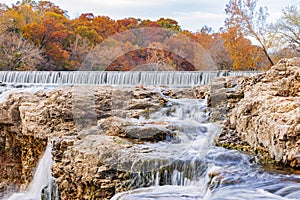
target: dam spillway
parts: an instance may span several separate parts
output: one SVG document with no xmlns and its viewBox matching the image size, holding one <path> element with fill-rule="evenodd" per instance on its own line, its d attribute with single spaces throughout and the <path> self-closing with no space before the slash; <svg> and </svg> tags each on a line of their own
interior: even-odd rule
<svg viewBox="0 0 300 200">
<path fill-rule="evenodd" d="M 123 85 L 127 86 L 138 85 L 159 85 L 184 86 L 205 85 L 209 84 L 212 78 L 226 76 L 249 76 L 261 73 L 254 71 L 128 71 L 124 72 L 112 71 L 0 71 L 0 82 L 5 83 L 13 83 L 36 84 L 46 84 L 69 85 L 78 85 L 82 84 L 93 85 Z"/>
</svg>

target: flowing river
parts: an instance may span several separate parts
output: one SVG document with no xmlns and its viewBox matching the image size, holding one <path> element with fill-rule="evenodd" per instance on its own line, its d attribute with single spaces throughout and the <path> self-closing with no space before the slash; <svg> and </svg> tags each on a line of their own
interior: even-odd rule
<svg viewBox="0 0 300 200">
<path fill-rule="evenodd" d="M 144 160 L 140 163 L 132 166 L 132 170 L 140 174 L 132 181 L 138 187 L 147 185 L 151 187 L 144 187 L 115 195 L 112 200 L 149 200 L 153 199 L 162 200 L 178 199 L 183 200 L 193 199 L 202 200 L 214 200 L 229 199 L 227 200 L 258 199 L 280 200 L 289 199 L 300 199 L 300 176 L 293 174 L 268 171 L 258 164 L 253 156 L 246 155 L 238 151 L 225 149 L 220 147 L 216 147 L 214 143 L 215 137 L 220 133 L 221 129 L 219 125 L 206 122 L 207 116 L 205 112 L 206 102 L 193 99 L 170 99 L 170 108 L 165 108 L 158 112 L 151 115 L 149 120 L 169 125 L 178 131 L 178 138 L 166 142 L 162 142 L 155 144 L 145 144 L 143 149 L 147 149 L 149 153 L 143 154 Z M 147 123 L 147 120 L 141 119 L 142 123 Z"/>
<path fill-rule="evenodd" d="M 190 99 L 172 99 L 168 97 L 169 103 L 168 107 L 162 109 L 150 115 L 149 118 L 131 119 L 136 125 L 145 124 L 153 124 L 150 126 L 166 127 L 176 132 L 176 137 L 170 138 L 163 142 L 138 144 L 136 147 L 140 152 L 140 159 L 133 163 L 130 170 L 133 175 L 131 182 L 131 186 L 132 190 L 122 193 L 117 194 L 111 199 L 116 200 L 169 200 L 173 199 L 184 200 L 231 200 L 256 199 L 283 200 L 300 199 L 300 176 L 287 170 L 281 170 L 274 167 L 266 168 L 257 163 L 255 157 L 251 155 L 247 155 L 235 150 L 229 150 L 215 146 L 215 137 L 220 133 L 221 129 L 220 124 L 208 123 L 208 114 L 206 111 L 206 100 Z M 52 179 L 49 175 L 49 171 L 52 164 L 51 155 L 51 146 L 46 151 L 37 168 L 35 177 L 28 191 L 23 193 L 16 193 L 7 199 L 14 199 L 31 200 L 40 199 L 41 189 Z M 57 197 L 52 197 L 48 194 L 48 199 L 54 199 Z M 160 87 L 154 87 L 154 90 L 159 91 Z M 24 81 L 27 83 L 37 83 L 33 82 Z M 125 83 L 129 84 L 128 80 L 126 79 Z M 211 74 L 212 78 L 216 74 Z M 188 81 L 183 82 L 188 84 Z"/>
</svg>

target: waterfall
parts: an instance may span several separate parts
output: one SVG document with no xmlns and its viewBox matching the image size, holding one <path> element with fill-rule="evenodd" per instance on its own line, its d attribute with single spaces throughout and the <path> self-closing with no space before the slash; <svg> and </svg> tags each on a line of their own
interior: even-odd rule
<svg viewBox="0 0 300 200">
<path fill-rule="evenodd" d="M 148 149 L 147 154 L 142 154 L 140 159 L 132 164 L 130 171 L 133 174 L 130 187 L 133 188 L 147 187 L 152 186 L 156 192 L 160 188 L 164 190 L 161 195 L 166 195 L 175 188 L 179 190 L 177 194 L 183 192 L 187 192 L 186 188 L 198 189 L 191 192 L 193 197 L 198 196 L 203 196 L 200 191 L 205 194 L 206 189 L 206 185 L 209 180 L 208 173 L 209 167 L 205 160 L 205 156 L 214 144 L 214 138 L 220 131 L 219 125 L 213 124 L 207 122 L 207 114 L 205 110 L 206 100 L 190 99 L 169 99 L 170 106 L 153 113 L 147 119 L 141 118 L 134 122 L 144 124 L 154 122 L 166 124 L 173 130 L 177 130 L 177 137 L 173 140 L 165 142 L 153 143 L 149 143 L 137 145 L 136 149 Z M 119 199 L 118 195 L 112 199 Z M 135 198 L 139 199 L 140 197 Z"/>
<path fill-rule="evenodd" d="M 15 193 L 6 200 L 40 200 L 43 188 L 47 186 L 48 184 L 52 182 L 51 167 L 53 164 L 52 156 L 51 154 L 52 150 L 51 145 L 48 145 L 44 153 L 44 154 L 39 162 L 37 167 L 32 181 L 30 185 L 29 186 L 28 191 L 25 192 Z M 47 190 L 48 196 L 50 196 L 48 199 L 51 199 L 51 191 L 51 187 L 48 187 Z"/>
<path fill-rule="evenodd" d="M 206 108 L 207 100 L 191 99 L 173 99 L 166 96 L 162 96 L 168 100 L 168 105 L 144 117 L 130 119 L 135 126 L 160 126 L 176 132 L 176 137 L 161 142 L 136 144 L 134 151 L 139 159 L 133 162 L 130 166 L 124 165 L 117 166 L 119 171 L 128 171 L 131 175 L 129 187 L 130 191 L 116 194 L 111 200 L 168 200 L 172 199 L 185 200 L 199 199 L 203 200 L 232 199 L 294 200 L 300 198 L 300 177 L 296 175 L 286 174 L 275 172 L 270 173 L 257 164 L 253 157 L 234 150 L 230 150 L 215 146 L 214 142 L 215 138 L 220 132 L 220 126 L 209 122 Z M 180 87 L 186 85 L 208 84 L 213 77 L 251 75 L 259 72 L 84 72 L 79 71 L 75 72 L 0 72 L 0 81 L 10 83 L 71 84 L 135 85 L 139 84 L 152 85 L 174 85 Z M 48 190 L 46 199 L 51 199 L 51 184 L 52 180 L 50 168 L 53 162 L 51 158 L 51 146 L 48 146 L 38 165 L 34 178 L 27 192 L 13 194 L 7 200 L 35 200 L 40 199 L 42 190 Z M 132 151 L 125 151 L 120 158 L 120 164 L 131 156 Z M 158 86 L 153 90 L 160 91 Z M 76 98 L 80 99 L 83 93 Z"/>
<path fill-rule="evenodd" d="M 64 71 L 0 71 L 0 82 L 5 83 L 15 83 L 38 84 L 56 84 L 60 85 L 81 84 L 113 85 L 162 85 L 185 86 L 204 85 L 209 84 L 212 78 L 224 76 L 249 76 L 261 72 L 249 71 L 175 71 L 128 71 L 124 72 L 104 71 L 74 71 L 70 72 Z"/>
<path fill-rule="evenodd" d="M 241 153 L 235 150 L 228 150 L 214 145 L 215 136 L 220 133 L 220 127 L 216 124 L 208 123 L 206 119 L 206 102 L 194 99 L 169 99 L 170 106 L 151 114 L 146 120 L 142 118 L 137 121 L 146 125 L 148 121 L 153 122 L 163 122 L 160 124 L 167 124 L 173 130 L 177 130 L 177 138 L 166 142 L 150 143 L 142 144 L 140 149 L 147 149 L 147 153 L 142 155 L 137 161 L 132 164 L 130 171 L 133 174 L 129 191 L 116 194 L 111 200 L 167 200 L 171 199 L 182 200 L 218 200 L 245 199 L 284 200 L 299 199 L 300 191 L 299 177 L 291 175 L 286 176 L 278 173 L 270 173 L 262 170 L 252 157 Z"/>
</svg>

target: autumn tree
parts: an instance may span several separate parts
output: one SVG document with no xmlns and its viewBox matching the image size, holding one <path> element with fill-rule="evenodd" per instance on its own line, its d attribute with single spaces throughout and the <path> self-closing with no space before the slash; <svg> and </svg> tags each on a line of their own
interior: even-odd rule
<svg viewBox="0 0 300 200">
<path fill-rule="evenodd" d="M 162 26 L 155 21 L 152 21 L 148 19 L 145 20 L 142 20 L 140 24 L 139 23 L 139 27 L 157 27 L 157 28 Z"/>
<path fill-rule="evenodd" d="M 158 23 L 162 29 L 163 28 L 171 30 L 176 32 L 180 32 L 181 31 L 181 27 L 179 25 L 177 21 L 169 18 L 161 18 L 157 21 L 157 25 Z"/>
<path fill-rule="evenodd" d="M 265 62 L 264 63 L 264 58 L 262 55 L 263 52 L 261 48 L 257 46 L 252 45 L 250 40 L 244 37 L 244 36 L 240 30 L 239 27 L 230 27 L 227 32 L 223 33 L 222 36 L 224 40 L 224 45 L 233 62 L 232 67 L 233 70 L 258 70 L 262 68 L 262 66 Z"/>
<path fill-rule="evenodd" d="M 216 38 L 209 48 L 209 51 L 212 58 L 218 68 L 218 70 L 229 70 L 233 68 L 233 62 L 234 62 L 231 58 L 224 44 L 225 44 L 225 41 L 222 36 L 218 34 L 218 35 L 215 36 Z"/>
<path fill-rule="evenodd" d="M 69 30 L 69 23 L 68 19 L 64 16 L 60 14 L 53 12 L 46 12 L 42 19 L 40 23 L 33 23 L 26 26 L 25 28 L 24 37 L 28 38 L 34 42 L 38 47 L 44 51 L 46 57 L 48 62 L 42 67 L 42 69 L 55 70 L 67 70 L 72 67 L 69 59 L 70 57 L 68 50 L 70 43 L 70 36 L 71 32 Z"/>
<path fill-rule="evenodd" d="M 115 26 L 115 21 L 110 18 L 107 16 L 96 16 L 92 21 L 92 26 L 94 26 L 97 33 L 103 37 L 103 38 L 107 38 L 112 35 L 118 32 L 116 31 Z"/>
<path fill-rule="evenodd" d="M 103 41 L 103 40 L 116 33 L 117 33 L 117 25 L 115 21 L 106 16 L 95 16 L 91 13 L 83 13 L 79 18 L 72 20 L 71 26 L 75 33 L 88 40 L 92 43 L 92 45 L 98 44 Z"/>
<path fill-rule="evenodd" d="M 18 2 L 10 8 L 7 6 L 3 7 L 3 8 L 0 20 L 1 23 L 0 30 L 7 32 L 13 32 L 22 33 L 25 26 L 28 24 L 38 21 L 38 17 L 37 16 L 34 8 L 36 4 L 34 1 L 28 0 L 23 0 L 22 2 Z"/>
<path fill-rule="evenodd" d="M 133 18 L 114 20 L 106 16 L 96 16 L 92 13 L 83 13 L 77 18 L 71 19 L 67 16 L 67 12 L 49 1 L 22 0 L 11 6 L 0 4 L 0 36 L 1 42 L 0 65 L 3 69 L 28 70 L 76 70 L 82 68 L 88 70 L 108 70 L 111 66 L 113 70 L 129 70 L 138 65 L 164 69 L 191 70 L 242 69 L 258 69 L 266 63 L 263 57 L 268 55 L 270 44 L 266 38 L 265 25 L 267 13 L 265 9 L 256 10 L 256 0 L 231 0 L 225 9 L 229 16 L 226 21 L 226 28 L 223 32 L 215 33 L 211 28 L 204 26 L 198 33 L 182 30 L 177 21 L 169 18 L 161 18 L 157 20 L 144 20 Z M 278 27 L 282 32 L 278 31 L 278 37 L 283 37 L 282 33 L 290 35 L 294 40 L 288 39 L 282 42 L 289 42 L 289 46 L 282 50 L 278 56 L 283 54 L 292 55 L 289 50 L 290 46 L 297 46 L 297 24 L 290 24 L 285 31 L 282 23 L 289 24 L 288 20 L 298 19 L 297 10 L 290 8 L 283 14 L 287 18 L 282 18 L 282 22 Z M 261 47 L 253 46 L 248 38 L 249 35 L 259 41 Z M 296 29 L 288 30 L 291 26 Z"/>
<path fill-rule="evenodd" d="M 274 38 L 274 39 L 279 42 L 277 43 L 278 47 L 281 47 L 286 49 L 288 48 L 292 49 L 297 52 L 300 52 L 300 12 L 296 6 L 289 6 L 284 9 L 283 10 L 283 14 L 277 22 L 271 25 L 271 28 L 273 32 Z"/>
<path fill-rule="evenodd" d="M 232 69 L 232 61 L 225 47 L 224 46 L 224 38 L 223 38 L 221 33 L 215 33 L 212 29 L 212 28 L 207 26 L 203 26 L 200 30 L 200 31 L 195 34 L 193 34 L 196 41 L 209 53 L 213 60 L 220 70 L 231 69 Z"/>
<path fill-rule="evenodd" d="M 122 31 L 138 28 L 139 24 L 141 20 L 140 19 L 130 18 L 124 18 L 126 19 L 117 20 L 116 23 L 116 28 L 118 33 L 122 32 Z"/>
<path fill-rule="evenodd" d="M 61 15 L 66 16 L 67 12 L 63 10 L 50 1 L 39 1 L 37 5 L 35 7 L 36 10 L 39 15 L 42 16 L 47 12 L 51 12 Z"/>
<path fill-rule="evenodd" d="M 148 71 L 161 71 L 159 70 L 166 71 L 174 71 L 176 68 L 176 61 L 173 61 L 172 57 L 171 56 L 171 52 L 162 50 L 168 48 L 163 44 L 159 42 L 154 42 L 150 44 L 146 50 L 147 52 L 147 57 L 145 61 L 146 64 L 147 62 L 147 65 L 142 66 L 142 69 L 145 70 L 145 69 Z"/>
<path fill-rule="evenodd" d="M 5 12 L 7 8 L 7 5 L 3 4 L 5 3 L 0 3 L 0 17 L 2 17 Z"/>
<path fill-rule="evenodd" d="M 22 18 L 23 22 L 24 25 L 32 23 L 37 21 L 38 19 L 37 13 L 35 12 L 35 8 L 37 4 L 35 1 L 29 0 L 22 0 L 20 3 L 18 0 L 17 4 L 12 7 L 12 10 L 14 10 L 20 14 Z"/>
<path fill-rule="evenodd" d="M 2 31 L 0 32 L 15 32 L 20 33 L 25 24 L 22 16 L 18 11 L 11 9 L 9 10 L 7 10 L 0 19 L 0 28 Z"/>
<path fill-rule="evenodd" d="M 88 39 L 84 38 L 83 38 L 79 35 L 75 35 L 75 37 L 70 44 L 69 53 L 70 55 L 69 60 L 71 61 L 73 69 L 80 69 L 82 68 L 82 64 L 85 60 L 87 55 L 96 47 L 92 45 Z"/>
<path fill-rule="evenodd" d="M 123 55 L 124 55 L 124 48 L 123 50 L 124 45 L 120 42 L 111 38 L 108 38 L 94 48 L 87 54 L 86 58 L 83 62 L 82 65 L 82 69 L 85 70 L 97 70 L 101 71 L 106 70 L 107 67 L 117 58 Z"/>
<path fill-rule="evenodd" d="M 197 42 L 199 42 L 203 48 L 204 47 L 205 49 L 209 49 L 210 45 L 213 43 L 214 37 L 213 33 L 212 28 L 207 26 L 203 26 L 200 30 L 200 31 L 195 34 Z"/>
<path fill-rule="evenodd" d="M 71 27 L 73 31 L 76 36 L 77 44 L 78 42 L 79 37 L 80 38 L 84 40 L 88 43 L 89 46 L 94 46 L 98 44 L 103 41 L 103 37 L 97 31 L 97 25 L 93 23 L 94 17 L 95 16 L 91 13 L 83 13 L 85 14 L 81 14 L 80 17 L 75 19 L 71 21 Z"/>
<path fill-rule="evenodd" d="M 269 54 L 268 51 L 272 44 L 270 40 L 268 40 L 267 21 L 268 12 L 267 14 L 267 8 L 260 7 L 257 11 L 256 7 L 257 5 L 257 0 L 230 0 L 225 9 L 226 13 L 229 17 L 225 20 L 225 24 L 228 29 L 232 27 L 238 27 L 242 33 L 246 36 L 252 37 L 259 43 L 262 48 L 264 54 L 268 60 L 271 65 L 275 65 Z"/>
<path fill-rule="evenodd" d="M 294 47 L 287 46 L 287 47 L 280 48 L 280 49 L 274 52 L 272 56 L 273 56 L 274 59 L 277 63 L 280 59 L 284 58 L 287 58 L 300 57 L 300 53 L 299 51 L 295 51 Z"/>
<path fill-rule="evenodd" d="M 197 70 L 216 70 L 217 68 L 211 57 L 210 53 L 205 50 L 201 45 L 192 38 L 191 37 L 187 37 L 186 34 L 178 33 L 180 34 L 169 36 L 171 37 L 167 38 L 165 43 L 168 48 L 170 52 L 174 52 L 176 54 L 180 56 L 189 62 L 194 65 L 194 69 Z"/>
<path fill-rule="evenodd" d="M 36 70 L 36 66 L 37 66 L 43 62 L 43 58 L 41 50 L 38 48 L 32 43 L 24 38 L 20 34 L 16 33 L 5 33 L 0 35 L 0 70 Z"/>
</svg>

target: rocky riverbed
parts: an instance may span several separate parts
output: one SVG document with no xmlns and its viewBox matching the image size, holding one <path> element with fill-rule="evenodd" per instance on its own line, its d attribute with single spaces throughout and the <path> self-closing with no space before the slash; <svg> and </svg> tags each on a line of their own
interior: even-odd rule
<svg viewBox="0 0 300 200">
<path fill-rule="evenodd" d="M 168 107 L 168 101 L 166 97 L 179 98 L 204 98 L 207 93 L 206 86 L 201 86 L 190 89 L 182 89 L 174 90 L 166 87 L 158 91 L 152 88 L 139 87 L 131 88 L 121 88 L 98 86 L 86 89 L 86 85 L 60 88 L 50 91 L 40 91 L 33 94 L 27 93 L 12 93 L 5 102 L 0 105 L 1 162 L 0 166 L 3 172 L 0 176 L 0 190 L 2 195 L 7 191 L 13 191 L 17 189 L 26 189 L 32 179 L 34 170 L 48 143 L 53 140 L 53 158 L 55 162 L 53 169 L 53 174 L 56 179 L 62 199 L 88 199 L 92 196 L 105 199 L 113 196 L 116 192 L 124 190 L 128 174 L 126 170 L 118 171 L 110 164 L 109 159 L 119 151 L 125 150 L 137 143 L 162 141 L 174 136 L 174 132 L 165 125 L 155 126 L 155 124 L 134 124 L 125 118 L 146 118 L 151 113 L 163 107 Z M 105 152 L 102 156 L 97 152 Z"/>
<path fill-rule="evenodd" d="M 300 132 L 300 101 L 299 97 L 300 79 L 300 58 L 282 60 L 270 70 L 265 73 L 250 78 L 242 77 L 226 77 L 214 79 L 209 86 L 200 86 L 189 88 L 174 88 L 164 87 L 158 88 L 139 86 L 132 88 L 120 88 L 105 86 L 79 86 L 61 87 L 51 91 L 40 91 L 32 94 L 28 93 L 12 93 L 7 100 L 0 104 L 0 167 L 2 172 L 0 176 L 0 194 L 19 189 L 26 189 L 32 179 L 34 170 L 48 143 L 52 142 L 53 148 L 52 154 L 55 164 L 51 167 L 59 192 L 60 199 L 109 199 L 117 193 L 138 187 L 153 185 L 152 178 L 147 177 L 141 178 L 132 166 L 141 167 L 136 161 L 146 162 L 144 155 L 151 154 L 155 150 L 142 145 L 146 143 L 155 144 L 160 142 L 171 141 L 175 143 L 180 140 L 179 131 L 184 128 L 162 120 L 152 120 L 148 117 L 159 110 L 164 110 L 166 116 L 171 115 L 175 112 L 173 107 L 179 104 L 175 99 L 187 99 L 187 106 L 200 106 L 193 101 L 201 99 L 207 102 L 208 107 L 190 109 L 198 109 L 200 122 L 215 122 L 223 125 L 223 132 L 217 138 L 217 144 L 228 148 L 251 151 L 268 161 L 272 161 L 296 168 L 300 166 L 299 154 Z M 159 174 L 163 172 L 156 169 L 157 162 L 149 162 L 147 166 Z M 161 157 L 159 163 L 167 166 L 168 160 Z M 207 132 L 206 128 L 202 126 L 196 127 L 199 132 Z M 181 151 L 180 148 L 173 151 Z"/>
</svg>

